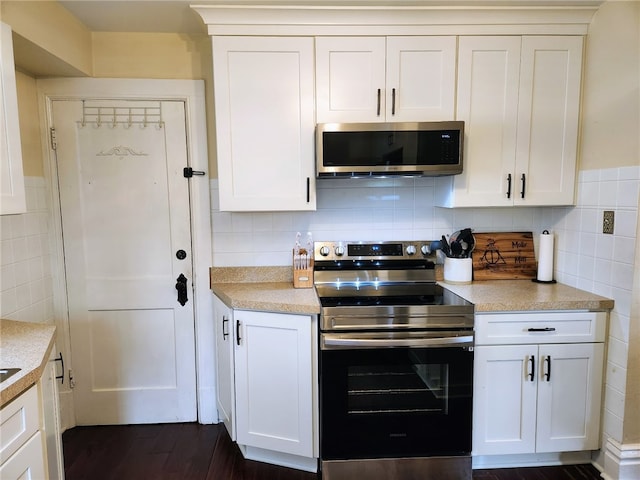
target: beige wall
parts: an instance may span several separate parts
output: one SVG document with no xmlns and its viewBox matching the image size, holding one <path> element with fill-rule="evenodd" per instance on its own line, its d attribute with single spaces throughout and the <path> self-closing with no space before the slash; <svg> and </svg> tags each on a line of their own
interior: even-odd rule
<svg viewBox="0 0 640 480">
<path fill-rule="evenodd" d="M 206 35 L 198 35 L 147 33 L 115 33 L 93 32 L 93 72 L 95 77 L 114 78 L 192 79 L 204 79 L 205 89 L 209 161 L 209 175 L 213 178 L 217 178 L 217 165 L 215 159 L 215 131 L 214 124 L 212 74 L 212 54 L 210 38 Z"/>
<path fill-rule="evenodd" d="M 595 14 L 589 28 L 586 45 L 583 97 L 581 155 L 579 169 L 584 170 L 639 165 L 640 159 L 640 0 L 611 0 L 602 5 Z"/>
<path fill-rule="evenodd" d="M 48 1 L 15 1 L 1 0 L 0 5 L 0 16 L 4 22 L 10 25 L 14 33 L 15 42 L 14 48 L 26 50 L 33 56 L 50 54 L 66 65 L 71 67 L 77 72 L 90 75 L 92 66 L 91 41 L 91 33 L 78 19 L 56 2 Z M 16 51 L 16 65 L 21 66 L 20 52 Z M 37 63 L 30 63 L 34 69 L 40 68 Z"/>
<path fill-rule="evenodd" d="M 21 141 L 24 176 L 44 176 L 41 143 L 40 129 L 38 119 L 38 110 L 36 84 L 35 78 L 20 72 L 16 72 L 16 86 L 18 99 L 19 113 L 19 121 Z"/>
</svg>

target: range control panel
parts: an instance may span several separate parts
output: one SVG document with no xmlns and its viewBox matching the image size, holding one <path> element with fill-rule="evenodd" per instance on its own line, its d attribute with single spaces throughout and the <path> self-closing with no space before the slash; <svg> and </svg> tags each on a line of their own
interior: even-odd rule
<svg viewBox="0 0 640 480">
<path fill-rule="evenodd" d="M 360 260 L 412 260 L 425 259 L 435 257 L 435 250 L 440 244 L 434 241 L 401 241 L 367 242 L 327 241 L 327 242 L 314 242 L 314 261 Z"/>
</svg>

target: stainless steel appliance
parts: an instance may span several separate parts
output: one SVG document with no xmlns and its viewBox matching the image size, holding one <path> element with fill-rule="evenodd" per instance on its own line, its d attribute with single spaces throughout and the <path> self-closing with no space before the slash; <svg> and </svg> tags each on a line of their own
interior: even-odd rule
<svg viewBox="0 0 640 480">
<path fill-rule="evenodd" d="M 321 466 L 323 479 L 400 479 L 425 478 L 461 480 L 471 478 L 471 451 L 474 306 L 436 283 L 434 242 L 400 242 L 316 242 L 314 246 L 314 282 L 321 304 L 319 341 Z"/>
<path fill-rule="evenodd" d="M 460 121 L 442 122 L 370 123 L 343 123 L 317 124 L 316 133 L 317 177 L 363 177 L 397 175 L 430 176 L 460 174 L 463 170 L 463 154 L 464 122 Z"/>
</svg>

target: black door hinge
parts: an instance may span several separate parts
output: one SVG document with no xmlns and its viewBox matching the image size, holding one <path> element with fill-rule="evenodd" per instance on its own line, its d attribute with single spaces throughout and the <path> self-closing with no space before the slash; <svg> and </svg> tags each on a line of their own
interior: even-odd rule
<svg viewBox="0 0 640 480">
<path fill-rule="evenodd" d="M 203 171 L 198 171 L 194 170 L 190 167 L 185 167 L 183 170 L 183 174 L 185 178 L 190 178 L 194 176 L 195 175 L 199 176 L 203 176 L 207 173 Z"/>
</svg>

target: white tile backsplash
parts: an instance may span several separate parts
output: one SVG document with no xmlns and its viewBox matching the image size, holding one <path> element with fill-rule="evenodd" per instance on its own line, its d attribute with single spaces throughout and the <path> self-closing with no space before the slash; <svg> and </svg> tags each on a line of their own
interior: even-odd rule
<svg viewBox="0 0 640 480">
<path fill-rule="evenodd" d="M 376 179 L 322 179 L 317 182 L 317 209 L 313 212 L 234 213 L 219 211 L 217 179 L 211 181 L 214 266 L 287 265 L 291 263 L 291 252 L 297 232 L 312 231 L 315 240 L 434 240 L 461 228 L 471 227 L 479 231 L 508 231 L 512 230 L 537 231 L 548 228 L 552 217 L 539 208 L 482 208 L 450 209 L 434 207 L 435 186 L 433 177 L 418 178 Z M 252 232 L 253 236 L 241 237 L 233 234 Z M 232 251 L 238 255 L 229 255 Z"/>
<path fill-rule="evenodd" d="M 557 238 L 556 261 L 556 279 L 564 283 L 614 299 L 615 307 L 610 317 L 608 354 L 606 366 L 605 411 L 603 426 L 603 437 L 611 436 L 620 441 L 623 422 L 629 339 L 629 327 L 631 320 L 631 305 L 635 256 L 638 241 L 636 235 L 640 194 L 640 166 L 584 171 L 580 172 L 578 183 L 578 206 L 571 208 L 554 208 L 555 223 L 553 227 Z M 615 211 L 614 234 L 602 234 L 603 210 Z"/>
<path fill-rule="evenodd" d="M 0 316 L 3 318 L 42 323 L 52 323 L 54 318 L 53 307 L 53 290 L 51 268 L 51 244 L 49 221 L 49 213 L 46 200 L 46 188 L 45 179 L 41 177 L 25 177 L 25 185 L 27 212 L 23 214 L 0 216 Z"/>
</svg>

